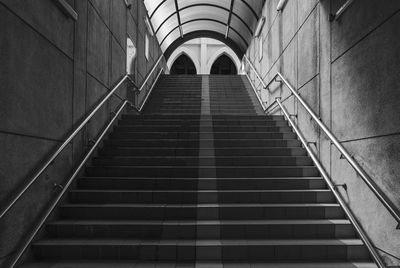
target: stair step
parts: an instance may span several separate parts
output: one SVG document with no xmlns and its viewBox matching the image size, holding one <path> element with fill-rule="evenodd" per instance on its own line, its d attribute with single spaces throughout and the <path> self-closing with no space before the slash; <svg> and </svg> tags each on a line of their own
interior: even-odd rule
<svg viewBox="0 0 400 268">
<path fill-rule="evenodd" d="M 111 138 L 128 139 L 172 139 L 176 138 L 183 139 L 199 139 L 199 132 L 113 132 Z M 296 139 L 296 134 L 292 132 L 284 132 L 286 133 L 278 132 L 259 133 L 251 132 L 201 132 L 205 136 L 209 136 L 213 135 L 215 139 Z"/>
<path fill-rule="evenodd" d="M 249 220 L 254 219 L 344 219 L 344 213 L 338 204 L 331 203 L 278 204 L 225 204 L 66 204 L 61 206 L 60 210 L 62 217 L 70 219 L 114 219 L 157 220 L 165 219 L 166 220 L 191 220 L 196 219 L 200 216 L 203 220 L 210 219 L 230 220 L 233 219 L 245 219 Z"/>
<path fill-rule="evenodd" d="M 82 189 L 101 189 L 144 190 L 149 189 L 160 190 L 179 189 L 183 190 L 198 189 L 214 189 L 215 185 L 215 178 L 189 178 L 185 177 L 179 178 L 167 178 L 163 177 L 155 178 L 125 177 L 101 177 L 82 177 L 78 179 L 78 186 Z M 233 190 L 240 189 L 244 190 L 261 189 L 288 189 L 326 189 L 326 182 L 321 177 L 304 177 L 256 178 L 250 178 L 244 177 L 242 178 L 218 178 L 218 189 L 223 190 Z"/>
<path fill-rule="evenodd" d="M 307 154 L 306 150 L 301 147 L 249 147 L 243 148 L 239 147 L 233 148 L 226 147 L 206 148 L 201 148 L 195 147 L 191 148 L 185 147 L 176 148 L 172 147 L 151 147 L 147 148 L 141 147 L 132 147 L 124 146 L 126 147 L 109 146 L 101 149 L 100 151 L 102 155 L 108 156 L 112 155 L 125 156 L 198 156 L 200 152 L 202 156 L 274 156 L 306 156 Z"/>
<path fill-rule="evenodd" d="M 264 240 L 164 240 L 155 241 L 153 240 L 103 239 L 46 239 L 34 243 L 33 247 L 36 257 L 46 259 L 80 259 L 84 258 L 95 259 L 122 259 L 155 260 L 165 261 L 169 260 L 184 261 L 208 260 L 237 261 L 259 260 L 266 261 L 306 261 L 339 260 L 368 261 L 368 254 L 360 239 L 328 239 Z"/>
<path fill-rule="evenodd" d="M 209 268 L 213 267 L 235 268 L 241 267 L 246 268 L 262 268 L 260 267 L 269 268 L 377 268 L 376 264 L 369 262 L 336 262 L 325 260 L 322 262 L 312 262 L 308 263 L 304 262 L 288 263 L 281 262 L 277 263 L 249 262 L 228 262 L 224 261 L 223 263 L 218 261 L 214 262 L 199 262 L 201 261 L 183 263 L 169 262 L 144 262 L 138 261 L 104 260 L 96 262 L 95 260 L 81 262 L 83 261 L 67 261 L 57 261 L 57 263 L 51 262 L 35 262 L 22 265 L 21 268 L 89 268 L 98 267 L 103 268 L 107 267 L 120 268 L 132 268 L 133 266 L 136 268 L 169 268 L 184 267 L 188 268 L 205 267 Z"/>
<path fill-rule="evenodd" d="M 254 140 L 248 139 L 162 139 L 164 140 L 156 139 L 112 139 L 104 142 L 106 146 L 131 147 L 145 147 L 149 148 L 154 147 L 183 147 L 181 146 L 190 147 L 198 147 L 201 141 L 202 146 L 210 147 L 214 145 L 217 147 L 232 147 L 234 144 L 234 147 L 300 147 L 302 143 L 298 140 L 294 139 L 252 139 Z"/>
<path fill-rule="evenodd" d="M 238 156 L 219 156 L 215 157 L 181 156 L 149 156 L 145 157 L 141 156 L 113 156 L 111 157 L 107 157 L 95 158 L 93 161 L 93 166 L 99 166 L 97 165 L 108 166 L 159 166 L 157 165 L 166 166 L 192 166 L 196 165 L 203 166 L 209 166 L 213 165 L 220 166 L 270 166 L 292 166 L 296 165 L 305 166 L 311 166 L 314 164 L 309 156 L 283 156 L 279 157 L 273 156 L 248 156 L 244 157 Z"/>
<path fill-rule="evenodd" d="M 261 166 L 208 166 L 159 166 L 90 166 L 85 168 L 88 176 L 125 176 L 129 177 L 134 176 L 163 177 L 213 177 L 217 176 L 217 178 L 224 177 L 264 177 L 268 176 L 275 177 L 306 176 L 319 176 L 318 168 L 312 166 L 267 166 L 269 167 Z"/>
<path fill-rule="evenodd" d="M 150 119 L 159 120 L 166 119 L 164 120 L 177 119 L 186 119 L 184 120 L 193 119 L 200 119 L 200 115 L 195 116 L 181 115 L 162 115 L 162 114 L 158 116 L 146 114 L 137 115 L 135 114 L 128 114 L 130 113 L 122 115 L 122 119 Z M 242 116 L 238 116 L 218 115 L 212 116 L 213 119 L 222 120 L 285 120 L 285 117 L 281 115 L 254 115 L 250 116 L 246 115 Z"/>
<path fill-rule="evenodd" d="M 286 121 L 270 120 L 255 120 L 251 121 L 239 120 L 235 121 L 219 120 L 206 119 L 198 120 L 181 120 L 177 119 L 167 120 L 147 120 L 133 119 L 131 120 L 125 119 L 119 121 L 119 125 L 123 125 L 134 126 L 138 127 L 150 125 L 164 126 L 175 125 L 195 126 L 199 126 L 201 121 L 203 123 L 205 122 L 211 124 L 211 123 L 215 126 L 230 126 L 234 125 L 245 126 L 288 126 L 288 123 Z"/>
<path fill-rule="evenodd" d="M 328 203 L 335 202 L 335 198 L 331 191 L 326 189 L 320 189 L 318 190 L 73 190 L 69 192 L 70 200 L 75 203 L 111 204 L 112 203 L 160 203 L 183 204 L 210 203 L 216 200 L 220 203 Z"/>
<path fill-rule="evenodd" d="M 311 238 L 315 239 L 330 238 L 355 238 L 356 234 L 354 229 L 348 220 L 330 220 L 241 220 L 220 221 L 204 220 L 184 221 L 180 220 L 174 221 L 145 221 L 141 220 L 137 221 L 93 220 L 63 220 L 52 222 L 47 225 L 46 230 L 52 237 L 57 238 L 123 238 L 154 239 L 235 239 L 298 239 Z"/>
<path fill-rule="evenodd" d="M 210 130 L 210 127 L 191 126 L 179 125 L 160 126 L 156 125 L 150 126 L 149 125 L 143 126 L 129 126 L 125 125 L 123 126 L 118 126 L 114 127 L 114 131 L 121 132 L 150 132 L 154 131 L 159 132 L 192 132 L 199 131 L 204 132 Z M 254 127 L 248 126 L 213 126 L 213 130 L 216 132 L 277 132 L 291 132 L 291 128 L 287 126 L 252 126 Z"/>
</svg>

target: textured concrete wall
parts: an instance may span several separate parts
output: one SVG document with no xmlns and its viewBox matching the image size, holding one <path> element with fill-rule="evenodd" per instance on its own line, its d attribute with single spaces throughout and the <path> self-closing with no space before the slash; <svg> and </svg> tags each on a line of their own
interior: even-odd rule
<svg viewBox="0 0 400 268">
<path fill-rule="evenodd" d="M 398 119 L 400 112 L 400 38 L 400 1 L 392 0 L 383 1 L 373 0 L 355 1 L 338 21 L 328 22 L 329 13 L 335 13 L 345 1 L 327 0 L 288 0 L 282 12 L 276 11 L 278 0 L 266 1 L 263 12 L 266 22 L 262 32 L 263 50 L 259 51 L 259 39 L 254 39 L 246 53 L 267 83 L 279 70 L 296 89 L 314 111 L 330 129 L 391 200 L 400 208 L 400 176 L 400 123 Z M 340 154 L 310 118 L 302 106 L 290 97 L 283 102 L 290 112 L 298 115 L 296 121 L 307 140 L 318 142 L 315 150 L 335 183 L 345 183 L 349 186 L 347 192 L 340 190 L 344 197 L 376 246 L 400 258 L 400 249 L 397 244 L 400 239 L 400 231 L 395 230 L 396 223 L 390 215 L 345 160 L 340 159 Z M 290 95 L 288 89 L 276 84 L 271 87 L 269 92 L 264 92 L 263 97 L 270 104 L 278 95 L 284 99 Z M 399 260 L 381 252 L 388 265 L 399 265 Z M 259 88 L 260 84 L 252 72 L 251 78 Z M 262 61 L 258 60 L 262 52 Z"/>
<path fill-rule="evenodd" d="M 123 0 L 67 0 L 78 14 L 77 22 L 65 16 L 52 0 L 34 1 L 12 0 L 0 0 L 0 108 L 0 203 L 2 204 L 27 182 L 31 175 L 91 110 L 126 73 L 126 39 L 129 34 L 138 49 L 138 57 L 136 69 L 136 82 L 140 84 L 161 53 L 157 40 L 149 35 L 150 47 L 150 57 L 147 61 L 144 57 L 144 37 L 146 33 L 144 18 L 146 11 L 142 0 L 128 0 L 132 5 L 132 9 L 128 10 Z M 37 219 L 39 214 L 55 195 L 57 191 L 52 188 L 54 183 L 64 183 L 72 168 L 87 150 L 88 140 L 96 137 L 120 102 L 119 98 L 114 97 L 104 105 L 87 126 L 71 143 L 0 223 L 0 264 L 10 256 Z M 127 95 L 125 86 L 117 94 L 123 98 Z"/>
</svg>

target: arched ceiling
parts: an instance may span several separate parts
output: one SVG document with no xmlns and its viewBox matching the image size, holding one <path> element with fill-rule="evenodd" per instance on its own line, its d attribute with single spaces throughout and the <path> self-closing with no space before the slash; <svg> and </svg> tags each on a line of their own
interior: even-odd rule
<svg viewBox="0 0 400 268">
<path fill-rule="evenodd" d="M 251 39 L 265 0 L 144 0 L 154 32 L 167 59 L 178 46 L 188 40 L 199 37 L 210 37 L 220 40 L 233 49 L 240 59 L 246 50 Z"/>
</svg>

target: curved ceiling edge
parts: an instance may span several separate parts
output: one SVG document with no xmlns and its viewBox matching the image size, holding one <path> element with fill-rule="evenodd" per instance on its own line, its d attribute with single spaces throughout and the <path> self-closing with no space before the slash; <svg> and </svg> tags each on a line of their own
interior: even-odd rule
<svg viewBox="0 0 400 268">
<path fill-rule="evenodd" d="M 216 4 L 212 4 L 198 3 L 199 4 L 194 4 L 183 7 L 178 10 L 179 12 L 185 10 L 189 8 L 194 8 L 204 6 L 208 6 L 213 7 L 219 9 L 226 10 L 224 11 L 230 12 L 230 10 Z M 253 32 L 250 26 L 237 14 L 233 11 L 232 10 L 232 14 L 246 27 L 250 34 L 251 35 L 253 35 Z M 178 13 L 177 10 L 169 15 L 164 20 L 158 27 L 156 30 L 156 35 L 158 32 L 165 22 L 169 20 L 174 15 Z M 154 14 L 155 13 L 151 14 L 154 15 Z"/>
<path fill-rule="evenodd" d="M 170 34 L 174 31 L 181 26 L 183 27 L 185 25 L 189 23 L 201 21 L 209 21 L 221 24 L 221 25 L 225 25 L 225 23 L 218 20 L 206 18 L 203 18 L 199 19 L 195 19 L 187 21 L 173 28 L 163 39 L 160 43 L 160 47 L 161 46 Z M 246 39 L 234 28 L 230 26 L 229 28 L 233 31 L 241 38 L 244 43 L 246 47 L 248 47 L 248 43 Z M 225 35 L 224 38 L 225 40 Z"/>
<path fill-rule="evenodd" d="M 152 14 L 149 14 L 149 16 L 150 20 L 157 11 L 167 0 L 164 0 L 160 2 L 157 7 L 153 10 Z"/>
</svg>

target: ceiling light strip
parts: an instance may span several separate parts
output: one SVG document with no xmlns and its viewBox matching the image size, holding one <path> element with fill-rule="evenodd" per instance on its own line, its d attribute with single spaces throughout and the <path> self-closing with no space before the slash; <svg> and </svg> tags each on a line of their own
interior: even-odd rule
<svg viewBox="0 0 400 268">
<path fill-rule="evenodd" d="M 225 39 L 229 38 L 228 37 L 230 25 L 232 16 L 233 6 L 234 4 L 234 0 L 231 0 L 229 13 L 226 27 Z"/>
<path fill-rule="evenodd" d="M 175 2 L 175 6 L 177 15 L 178 23 L 180 33 L 180 37 L 183 38 L 183 32 L 181 24 L 180 12 L 179 11 L 178 1 L 177 0 L 173 1 Z"/>
</svg>

